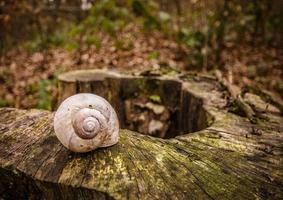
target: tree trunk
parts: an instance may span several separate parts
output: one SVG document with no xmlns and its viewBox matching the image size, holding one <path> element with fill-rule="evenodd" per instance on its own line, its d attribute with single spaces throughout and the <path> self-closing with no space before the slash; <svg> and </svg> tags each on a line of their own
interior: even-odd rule
<svg viewBox="0 0 283 200">
<path fill-rule="evenodd" d="M 74 93 L 81 92 L 82 86 L 92 85 L 91 91 L 95 90 L 105 94 L 115 108 L 120 107 L 119 116 L 123 128 L 129 126 L 121 116 L 126 115 L 124 102 L 133 98 L 130 94 L 134 94 L 133 90 L 139 89 L 135 98 L 139 98 L 147 96 L 168 108 L 170 115 L 168 122 L 173 126 L 166 131 L 166 137 L 144 135 L 125 129 L 121 129 L 119 143 L 111 147 L 103 148 L 84 154 L 74 153 L 63 147 L 55 136 L 53 128 L 53 114 L 47 111 L 37 110 L 21 110 L 9 108 L 0 108 L 0 198 L 5 199 L 157 199 L 283 199 L 283 120 L 276 108 L 269 108 L 264 112 L 270 121 L 262 121 L 258 124 L 251 124 L 248 119 L 228 112 L 224 96 L 225 92 L 214 78 L 187 74 L 179 75 L 169 75 L 158 77 L 145 77 L 121 76 L 112 74 L 106 78 L 94 81 L 91 77 L 95 77 L 98 71 L 92 73 L 83 71 L 84 77 L 76 75 L 71 81 L 70 74 L 60 76 L 61 100 Z M 160 99 L 153 98 L 153 94 L 160 95 Z M 171 90 L 174 84 L 175 90 Z M 152 84 L 156 85 L 149 89 Z"/>
</svg>

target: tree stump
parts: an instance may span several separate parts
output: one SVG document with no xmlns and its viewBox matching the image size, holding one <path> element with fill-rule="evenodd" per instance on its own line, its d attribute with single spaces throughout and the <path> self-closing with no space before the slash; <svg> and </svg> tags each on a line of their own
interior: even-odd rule
<svg viewBox="0 0 283 200">
<path fill-rule="evenodd" d="M 63 147 L 56 138 L 53 128 L 53 113 L 40 110 L 21 110 L 10 108 L 0 108 L 0 198 L 5 199 L 283 199 L 283 119 L 277 108 L 271 105 L 263 107 L 266 103 L 256 96 L 257 100 L 253 106 L 261 108 L 269 107 L 262 111 L 268 119 L 262 120 L 257 124 L 251 124 L 247 118 L 228 112 L 226 93 L 214 77 L 185 74 L 168 73 L 161 76 L 137 76 L 96 70 L 71 72 L 60 76 L 60 89 L 59 102 L 71 95 L 80 92 L 93 92 L 106 98 L 117 111 L 121 124 L 120 139 L 118 144 L 108 148 L 103 148 L 84 154 L 74 153 Z M 253 95 L 248 95 L 247 102 L 253 104 Z"/>
</svg>

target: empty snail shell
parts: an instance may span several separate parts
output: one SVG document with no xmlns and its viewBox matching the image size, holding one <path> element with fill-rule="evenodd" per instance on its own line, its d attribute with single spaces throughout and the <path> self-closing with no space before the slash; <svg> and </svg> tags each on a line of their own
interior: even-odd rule
<svg viewBox="0 0 283 200">
<path fill-rule="evenodd" d="M 101 147 L 105 147 L 114 145 L 118 142 L 119 124 L 116 112 L 114 110 L 110 104 L 103 98 L 99 96 L 93 94 L 85 93 L 81 93 L 72 96 L 63 101 L 56 112 L 54 118 L 54 127 L 55 133 L 60 142 L 67 148 L 75 152 L 87 152 L 95 149 Z"/>
</svg>

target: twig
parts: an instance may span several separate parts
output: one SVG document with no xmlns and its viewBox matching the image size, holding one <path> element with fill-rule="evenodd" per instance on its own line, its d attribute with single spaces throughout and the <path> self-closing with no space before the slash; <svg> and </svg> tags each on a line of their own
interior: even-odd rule
<svg viewBox="0 0 283 200">
<path fill-rule="evenodd" d="M 216 69 L 215 74 L 219 82 L 221 82 L 223 86 L 225 86 L 228 91 L 234 100 L 236 104 L 241 110 L 243 112 L 244 112 L 247 117 L 251 123 L 257 123 L 257 117 L 254 111 L 243 99 L 241 95 L 241 91 L 240 88 L 228 82 L 228 80 L 223 77 L 221 72 L 218 69 L 217 71 Z"/>
</svg>

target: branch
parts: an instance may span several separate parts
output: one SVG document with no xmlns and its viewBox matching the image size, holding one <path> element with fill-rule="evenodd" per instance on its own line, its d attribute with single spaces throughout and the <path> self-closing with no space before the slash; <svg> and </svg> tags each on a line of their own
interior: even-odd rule
<svg viewBox="0 0 283 200">
<path fill-rule="evenodd" d="M 281 98 L 278 96 L 277 96 L 270 92 L 258 87 L 259 86 L 253 85 L 249 86 L 246 86 L 244 90 L 251 92 L 259 96 L 265 100 L 267 102 L 273 105 L 279 109 L 282 116 L 283 114 L 283 104 Z"/>
<path fill-rule="evenodd" d="M 254 111 L 243 99 L 241 95 L 241 89 L 235 85 L 231 84 L 228 80 L 223 77 L 221 72 L 218 69 L 217 71 L 216 69 L 215 74 L 219 82 L 221 82 L 222 85 L 225 86 L 228 91 L 234 100 L 236 104 L 242 112 L 244 112 L 247 117 L 251 123 L 257 123 L 257 117 Z"/>
</svg>

